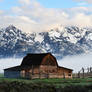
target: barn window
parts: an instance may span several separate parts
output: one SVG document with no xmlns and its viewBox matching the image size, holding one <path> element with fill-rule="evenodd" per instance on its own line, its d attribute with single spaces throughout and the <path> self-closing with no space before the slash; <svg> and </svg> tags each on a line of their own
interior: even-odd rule
<svg viewBox="0 0 92 92">
<path fill-rule="evenodd" d="M 71 76 L 70 72 L 68 75 L 69 76 Z"/>
<path fill-rule="evenodd" d="M 68 76 L 71 76 L 71 71 L 69 71 Z"/>
</svg>

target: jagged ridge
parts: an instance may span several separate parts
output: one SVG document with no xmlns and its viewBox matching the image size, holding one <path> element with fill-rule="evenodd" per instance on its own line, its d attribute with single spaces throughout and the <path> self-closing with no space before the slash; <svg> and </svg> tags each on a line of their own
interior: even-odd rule
<svg viewBox="0 0 92 92">
<path fill-rule="evenodd" d="M 49 32 L 45 32 L 37 33 L 27 34 L 18 29 L 12 25 L 9 26 L 0 30 L 0 57 L 12 57 L 14 56 L 19 57 L 23 56 L 27 53 L 41 53 L 50 52 L 54 54 L 57 57 L 61 58 L 68 55 L 73 55 L 77 54 L 86 53 L 92 50 L 92 29 L 90 28 L 81 28 L 74 26 L 67 27 L 63 27 L 61 26 L 55 29 L 50 30 Z"/>
</svg>

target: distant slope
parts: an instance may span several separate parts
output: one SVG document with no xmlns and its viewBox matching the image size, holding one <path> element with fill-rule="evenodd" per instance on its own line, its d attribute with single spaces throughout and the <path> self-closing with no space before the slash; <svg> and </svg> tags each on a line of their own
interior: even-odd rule
<svg viewBox="0 0 92 92">
<path fill-rule="evenodd" d="M 65 56 L 70 55 L 74 55 L 83 53 L 87 53 L 91 51 L 92 49 L 92 29 L 90 28 L 81 28 L 74 26 L 64 27 L 60 26 L 59 28 L 53 29 L 48 32 L 44 32 L 38 33 L 27 34 L 18 29 L 12 25 L 9 26 L 0 30 L 0 57 L 21 57 L 25 55 L 27 53 L 43 53 L 50 52 L 54 54 L 57 58 L 63 58 Z"/>
</svg>

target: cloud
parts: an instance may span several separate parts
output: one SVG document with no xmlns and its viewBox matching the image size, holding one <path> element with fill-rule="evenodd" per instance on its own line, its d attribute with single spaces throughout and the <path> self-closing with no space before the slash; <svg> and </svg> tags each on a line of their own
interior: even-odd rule
<svg viewBox="0 0 92 92">
<path fill-rule="evenodd" d="M 81 2 L 85 2 L 91 4 L 92 4 L 92 0 L 73 0 L 76 1 Z"/>
<path fill-rule="evenodd" d="M 92 58 L 91 60 L 92 56 L 92 53 L 88 53 L 90 54 L 83 54 L 75 56 L 68 56 L 64 58 L 63 59 L 58 61 L 59 65 L 62 66 L 75 70 L 72 72 L 77 72 L 81 70 L 82 66 L 83 67 L 87 69 L 88 67 L 92 67 L 91 64 L 92 66 Z"/>
<path fill-rule="evenodd" d="M 19 0 L 19 4 L 20 3 L 24 5 L 30 5 L 30 0 Z"/>
<path fill-rule="evenodd" d="M 70 19 L 70 23 L 72 26 L 72 24 L 83 27 L 91 27 L 92 23 L 92 15 L 88 15 L 90 16 L 83 14 L 85 13 L 79 13 L 75 15 L 73 19 Z"/>
<path fill-rule="evenodd" d="M 92 8 L 90 7 L 91 8 L 85 7 L 75 7 L 67 9 L 61 9 L 47 8 L 43 7 L 40 3 L 35 0 L 19 0 L 19 6 L 12 7 L 12 9 L 8 11 L 4 11 L 4 15 L 0 14 L 0 26 L 7 26 L 11 24 L 13 24 L 17 27 L 21 29 L 26 32 L 38 32 L 47 31 L 55 27 L 62 25 L 66 26 L 69 25 L 76 25 L 84 27 L 87 26 L 91 26 L 92 24 Z"/>
<path fill-rule="evenodd" d="M 0 2 L 2 1 L 4 0 L 0 0 Z"/>
<path fill-rule="evenodd" d="M 88 4 L 85 2 L 81 2 L 77 4 L 80 6 L 84 6 Z"/>
<path fill-rule="evenodd" d="M 1 14 L 5 13 L 1 10 L 0 9 L 0 14 Z"/>
</svg>

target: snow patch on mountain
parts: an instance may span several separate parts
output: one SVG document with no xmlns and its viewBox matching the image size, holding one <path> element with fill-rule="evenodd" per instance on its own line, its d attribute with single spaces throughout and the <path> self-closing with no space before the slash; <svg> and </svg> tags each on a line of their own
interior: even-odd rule
<svg viewBox="0 0 92 92">
<path fill-rule="evenodd" d="M 40 33 L 36 33 L 35 40 L 36 41 L 40 42 L 41 43 L 42 42 L 44 38 L 43 37 Z"/>
<path fill-rule="evenodd" d="M 23 33 L 23 32 L 12 25 L 11 25 L 8 27 L 4 28 L 0 30 L 0 57 L 5 56 L 23 56 L 28 53 L 43 53 L 50 52 L 56 56 L 58 59 L 58 57 L 63 58 L 65 56 L 70 55 L 74 55 L 83 53 L 87 53 L 91 51 L 92 51 L 92 29 L 90 28 L 81 28 L 74 26 L 69 26 L 65 27 L 61 26 L 57 28 L 52 29 L 48 32 L 46 32 L 38 33 L 39 32 L 29 34 Z"/>
<path fill-rule="evenodd" d="M 49 32 L 49 36 L 55 38 L 59 38 L 61 34 L 60 35 L 60 31 L 56 30 L 54 30 L 56 31 L 52 30 Z"/>
</svg>

